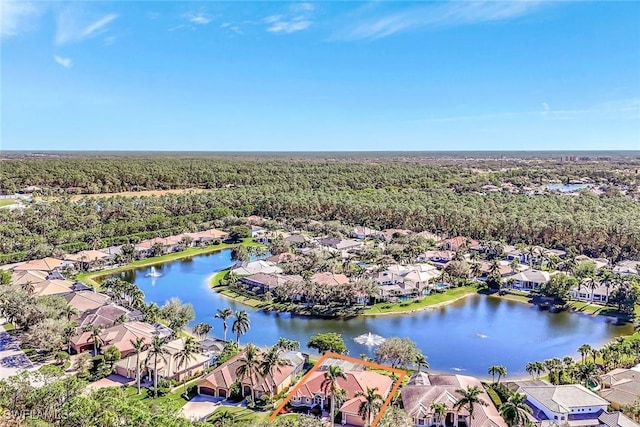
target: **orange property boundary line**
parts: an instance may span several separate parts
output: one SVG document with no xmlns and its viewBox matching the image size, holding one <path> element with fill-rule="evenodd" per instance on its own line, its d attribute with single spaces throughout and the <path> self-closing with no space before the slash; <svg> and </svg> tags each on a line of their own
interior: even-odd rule
<svg viewBox="0 0 640 427">
<path fill-rule="evenodd" d="M 324 354 L 315 365 L 295 386 L 288 394 L 284 401 L 281 404 L 269 417 L 269 421 L 273 421 L 283 410 L 286 405 L 300 388 L 323 363 L 329 358 L 340 359 L 375 369 L 385 370 L 394 374 L 398 377 L 387 397 L 373 421 L 370 427 L 375 427 L 378 423 L 397 392 L 403 380 L 406 375 L 405 371 L 348 356 L 330 352 Z"/>
</svg>

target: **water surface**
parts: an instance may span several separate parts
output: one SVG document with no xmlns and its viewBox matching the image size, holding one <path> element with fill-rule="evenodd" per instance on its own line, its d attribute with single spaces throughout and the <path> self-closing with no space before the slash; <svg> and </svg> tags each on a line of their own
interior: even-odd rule
<svg viewBox="0 0 640 427">
<path fill-rule="evenodd" d="M 531 305 L 479 295 L 471 296 L 444 307 L 404 315 L 382 316 L 363 316 L 349 320 L 321 319 L 262 312 L 232 301 L 210 289 L 206 280 L 212 274 L 233 264 L 230 249 L 218 252 L 155 266 L 163 277 L 156 278 L 144 277 L 151 269 L 144 268 L 122 273 L 124 278 L 137 285 L 144 291 L 147 301 L 162 304 L 171 297 L 176 296 L 194 306 L 196 318 L 192 325 L 198 322 L 207 322 L 214 327 L 213 334 L 222 337 L 221 320 L 212 318 L 218 309 L 230 307 L 234 310 L 246 309 L 250 314 L 251 326 L 249 333 L 241 338 L 241 342 L 252 342 L 261 346 L 274 344 L 280 336 L 298 340 L 304 345 L 310 336 L 322 332 L 336 331 L 342 334 L 349 349 L 349 354 L 356 357 L 363 353 L 373 355 L 373 348 L 357 343 L 352 339 L 368 331 L 385 337 L 397 336 L 409 337 L 417 343 L 428 358 L 432 371 L 458 372 L 485 377 L 488 366 L 495 364 L 506 365 L 511 377 L 526 375 L 524 368 L 526 362 L 554 357 L 577 356 L 576 350 L 581 344 L 601 345 L 615 336 L 632 333 L 632 325 L 617 326 L 601 316 L 591 316 L 572 313 L 555 313 L 541 312 Z"/>
</svg>

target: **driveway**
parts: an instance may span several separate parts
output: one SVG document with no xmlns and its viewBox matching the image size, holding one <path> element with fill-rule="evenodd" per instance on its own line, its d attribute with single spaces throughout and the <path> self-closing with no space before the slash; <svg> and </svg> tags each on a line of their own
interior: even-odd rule
<svg viewBox="0 0 640 427">
<path fill-rule="evenodd" d="M 31 369 L 35 367 L 34 365 L 20 348 L 16 339 L 3 330 L 0 330 L 0 379 L 4 379 L 17 374 L 26 369 Z"/>
<path fill-rule="evenodd" d="M 193 421 L 203 421 L 216 410 L 225 399 L 208 396 L 197 395 L 195 396 L 181 408 L 182 415 L 186 418 Z"/>
</svg>

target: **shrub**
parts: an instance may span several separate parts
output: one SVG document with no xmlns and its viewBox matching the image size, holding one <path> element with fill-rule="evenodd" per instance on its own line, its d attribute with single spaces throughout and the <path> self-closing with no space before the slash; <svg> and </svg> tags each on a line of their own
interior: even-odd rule
<svg viewBox="0 0 640 427">
<path fill-rule="evenodd" d="M 158 394 L 157 392 L 158 397 L 164 396 L 165 395 L 169 393 L 171 389 L 171 382 L 165 378 L 159 378 L 158 381 Z M 154 397 L 154 387 L 152 386 L 147 389 L 147 393 L 150 398 Z"/>
</svg>

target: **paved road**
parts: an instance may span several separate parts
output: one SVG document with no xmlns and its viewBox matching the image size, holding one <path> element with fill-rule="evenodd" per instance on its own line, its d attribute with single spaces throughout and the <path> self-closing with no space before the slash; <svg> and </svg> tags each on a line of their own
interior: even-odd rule
<svg viewBox="0 0 640 427">
<path fill-rule="evenodd" d="M 0 379 L 4 379 L 16 374 L 23 370 L 34 368 L 33 364 L 20 348 L 16 339 L 9 335 L 6 331 L 2 330 L 0 333 Z"/>
</svg>

